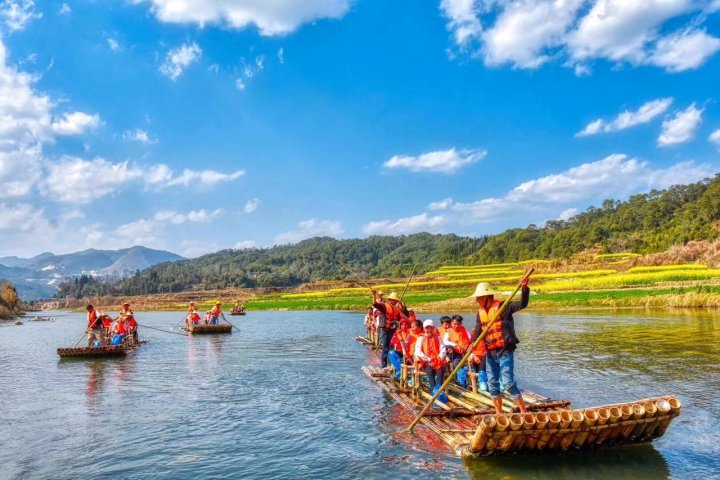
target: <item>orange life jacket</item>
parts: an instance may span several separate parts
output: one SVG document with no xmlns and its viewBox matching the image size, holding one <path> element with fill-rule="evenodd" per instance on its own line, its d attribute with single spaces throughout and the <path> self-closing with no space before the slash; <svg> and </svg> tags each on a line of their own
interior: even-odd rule
<svg viewBox="0 0 720 480">
<path fill-rule="evenodd" d="M 127 332 L 124 321 L 120 321 L 122 322 L 117 322 L 114 327 L 114 333 L 119 335 L 126 334 Z"/>
<path fill-rule="evenodd" d="M 219 316 L 221 311 L 221 307 L 216 305 L 211 310 L 211 315 L 217 317 L 215 316 Z"/>
<path fill-rule="evenodd" d="M 441 338 L 445 338 L 445 334 L 450 330 L 450 327 L 445 327 L 441 325 L 441 326 L 437 328 L 438 333 Z"/>
<path fill-rule="evenodd" d="M 485 345 L 487 350 L 492 350 L 504 348 L 505 343 L 502 326 L 503 323 L 502 318 L 498 318 L 493 324 L 485 337 Z M 484 309 L 480 308 L 478 312 L 481 324 L 481 328 L 484 330 L 487 326 L 490 320 L 489 314 Z M 495 300 L 489 309 L 493 316 L 497 314 L 497 312 L 502 304 L 502 302 Z"/>
<path fill-rule="evenodd" d="M 447 336 L 448 340 L 456 345 L 453 349 L 455 352 L 460 353 L 464 352 L 470 344 L 470 339 L 466 329 L 462 325 L 458 331 L 451 328 L 447 330 Z"/>
<path fill-rule="evenodd" d="M 425 335 L 421 348 L 422 353 L 426 356 L 430 358 L 429 364 L 436 370 L 438 370 L 446 365 L 446 361 L 440 358 L 440 337 L 436 335 L 429 336 Z M 425 365 L 425 361 L 419 358 L 420 369 Z"/>
<path fill-rule="evenodd" d="M 422 337 L 422 330 L 418 333 L 413 333 L 415 332 L 410 331 L 410 338 L 408 344 L 407 353 L 408 351 L 409 356 L 413 357 L 415 350 L 415 346 L 417 342 L 418 338 Z"/>
<path fill-rule="evenodd" d="M 400 309 L 394 306 L 388 301 L 383 305 L 385 305 L 387 325 L 394 321 L 400 321 L 402 317 Z"/>
</svg>

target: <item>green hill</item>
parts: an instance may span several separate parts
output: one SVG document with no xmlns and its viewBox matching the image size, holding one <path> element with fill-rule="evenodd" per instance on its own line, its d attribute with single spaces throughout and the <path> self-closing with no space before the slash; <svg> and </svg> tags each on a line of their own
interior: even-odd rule
<svg viewBox="0 0 720 480">
<path fill-rule="evenodd" d="M 193 259 L 155 265 L 117 284 L 105 284 L 86 276 L 60 286 L 60 294 L 73 296 L 115 294 L 129 295 L 226 288 L 287 287 L 318 280 L 357 279 L 407 276 L 413 264 L 421 273 L 448 264 L 494 263 L 532 259 L 567 258 L 588 248 L 599 246 L 606 252 L 632 251 L 642 253 L 663 251 L 672 245 L 693 240 L 715 239 L 720 235 L 720 175 L 704 181 L 632 196 L 626 201 L 608 200 L 566 221 L 550 221 L 542 228 L 532 225 L 522 229 L 512 229 L 497 235 L 475 238 L 423 233 L 405 236 L 375 236 L 364 239 L 338 240 L 326 237 L 314 238 L 292 245 L 283 245 L 265 249 L 226 250 Z"/>
</svg>

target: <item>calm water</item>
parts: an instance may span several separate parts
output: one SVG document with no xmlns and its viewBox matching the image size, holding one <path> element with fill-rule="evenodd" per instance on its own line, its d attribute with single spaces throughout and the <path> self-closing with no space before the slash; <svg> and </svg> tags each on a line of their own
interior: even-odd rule
<svg viewBox="0 0 720 480">
<path fill-rule="evenodd" d="M 186 337 L 145 329 L 140 333 L 151 342 L 125 360 L 59 361 L 55 348 L 74 344 L 83 330 L 83 315 L 57 312 L 55 322 L 27 322 L 22 326 L 0 326 L 0 478 L 212 478 L 499 478 L 548 479 L 697 478 L 720 477 L 720 314 L 562 315 L 521 314 L 517 318 L 521 347 L 518 352 L 519 385 L 562 399 L 571 399 L 580 407 L 674 393 L 682 399 L 684 409 L 663 438 L 650 445 L 626 447 L 585 454 L 512 456 L 463 461 L 450 454 L 432 434 L 418 432 L 418 437 L 397 433 L 412 420 L 361 373 L 360 366 L 376 360 L 351 337 L 363 333 L 362 315 L 342 312 L 252 312 L 246 317 L 228 317 L 241 329 L 230 336 Z M 175 313 L 139 313 L 140 324 L 171 329 L 183 314 Z"/>
</svg>

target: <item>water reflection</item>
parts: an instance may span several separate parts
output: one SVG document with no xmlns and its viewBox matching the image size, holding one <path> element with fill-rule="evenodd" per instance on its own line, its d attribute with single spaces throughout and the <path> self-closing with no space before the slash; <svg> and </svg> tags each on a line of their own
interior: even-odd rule
<svg viewBox="0 0 720 480">
<path fill-rule="evenodd" d="M 638 445 L 579 453 L 496 456 L 465 460 L 465 464 L 471 477 L 475 479 L 502 478 L 506 480 L 520 479 L 527 480 L 554 480 L 586 478 L 616 480 L 624 478 L 643 479 L 665 479 L 671 476 L 669 467 L 662 455 L 651 445 Z"/>
<path fill-rule="evenodd" d="M 88 375 L 86 386 L 86 403 L 90 416 L 94 417 L 100 414 L 98 394 L 102 391 L 103 383 L 103 377 L 106 366 L 104 362 L 91 361 L 87 363 Z"/>
</svg>

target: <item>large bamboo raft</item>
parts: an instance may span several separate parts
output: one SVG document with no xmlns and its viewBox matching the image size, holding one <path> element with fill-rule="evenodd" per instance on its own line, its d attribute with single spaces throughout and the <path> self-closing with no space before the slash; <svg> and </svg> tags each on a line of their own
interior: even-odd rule
<svg viewBox="0 0 720 480">
<path fill-rule="evenodd" d="M 434 408 L 420 420 L 420 424 L 432 430 L 454 451 L 463 458 L 502 453 L 564 451 L 648 442 L 663 435 L 673 419 L 680 413 L 681 405 L 679 400 L 671 395 L 581 409 L 572 408 L 570 400 L 557 401 L 526 390 L 522 394 L 528 408 L 528 414 L 516 413 L 514 403 L 507 398 L 503 399 L 503 414 L 496 414 L 490 396 L 487 392 L 466 389 L 452 382 L 446 390 L 448 400 L 447 404 L 436 401 Z M 391 374 L 374 365 L 361 369 L 397 402 L 416 416 L 432 397 L 425 387 L 421 388 L 408 387 L 404 378 L 400 381 L 393 380 Z M 415 386 L 419 377 L 415 373 Z"/>
<path fill-rule="evenodd" d="M 228 334 L 232 332 L 232 325 L 228 324 L 208 325 L 200 324 L 202 325 L 193 325 L 183 329 L 192 334 L 221 334 L 228 333 Z"/>
<path fill-rule="evenodd" d="M 62 358 L 99 358 L 122 357 L 126 356 L 129 352 L 133 351 L 148 341 L 144 340 L 134 345 L 120 344 L 122 345 L 95 347 L 61 347 L 57 349 L 58 355 Z"/>
</svg>

